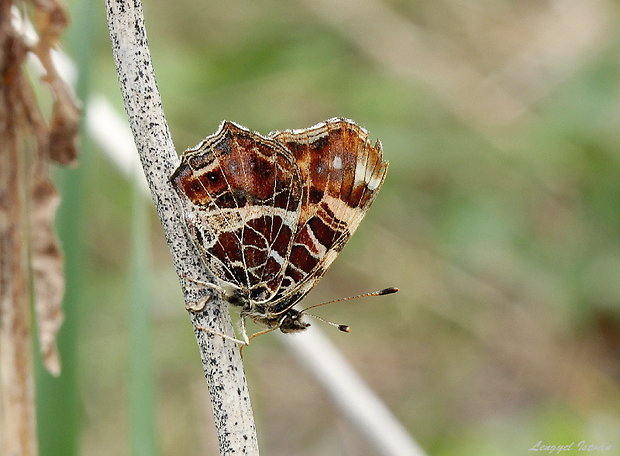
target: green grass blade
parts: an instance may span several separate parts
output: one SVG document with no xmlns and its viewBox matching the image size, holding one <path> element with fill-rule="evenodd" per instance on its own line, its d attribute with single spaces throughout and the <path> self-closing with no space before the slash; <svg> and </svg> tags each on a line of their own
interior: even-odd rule
<svg viewBox="0 0 620 456">
<path fill-rule="evenodd" d="M 157 454 L 155 408 L 155 392 L 152 354 L 150 305 L 148 277 L 149 263 L 149 238 L 148 207 L 141 189 L 135 183 L 133 201 L 131 266 L 130 347 L 130 371 L 129 400 L 131 455 L 136 456 L 153 456 Z"/>
<path fill-rule="evenodd" d="M 62 195 L 62 201 L 57 214 L 58 233 L 65 257 L 66 290 L 63 302 L 64 322 L 57 336 L 57 340 L 62 366 L 62 374 L 57 378 L 53 377 L 44 369 L 37 341 L 35 347 L 35 383 L 36 391 L 37 425 L 40 454 L 47 456 L 73 456 L 78 454 L 79 440 L 79 402 L 78 381 L 79 307 L 82 303 L 84 276 L 83 271 L 85 264 L 81 241 L 83 221 L 82 192 L 85 170 L 81 167 L 77 169 L 60 171 L 56 180 Z"/>
</svg>

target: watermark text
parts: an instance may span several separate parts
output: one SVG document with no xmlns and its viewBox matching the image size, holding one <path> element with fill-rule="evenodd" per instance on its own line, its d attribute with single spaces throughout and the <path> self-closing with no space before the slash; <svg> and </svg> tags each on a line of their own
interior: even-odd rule
<svg viewBox="0 0 620 456">
<path fill-rule="evenodd" d="M 580 442 L 573 441 L 569 443 L 548 443 L 541 440 L 534 444 L 528 451 L 537 452 L 541 452 L 549 454 L 559 454 L 571 452 L 598 452 L 609 451 L 612 449 L 612 445 L 605 443 L 591 443 L 584 440 L 578 441 Z"/>
</svg>

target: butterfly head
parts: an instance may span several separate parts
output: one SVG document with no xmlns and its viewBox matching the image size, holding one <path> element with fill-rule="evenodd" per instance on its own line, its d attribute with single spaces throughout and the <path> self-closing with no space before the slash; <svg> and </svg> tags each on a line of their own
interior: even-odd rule
<svg viewBox="0 0 620 456">
<path fill-rule="evenodd" d="M 280 330 L 284 333 L 290 333 L 302 331 L 309 327 L 310 323 L 305 322 L 303 318 L 303 313 L 293 308 L 291 308 L 286 311 L 286 313 L 280 318 L 278 326 Z"/>
</svg>

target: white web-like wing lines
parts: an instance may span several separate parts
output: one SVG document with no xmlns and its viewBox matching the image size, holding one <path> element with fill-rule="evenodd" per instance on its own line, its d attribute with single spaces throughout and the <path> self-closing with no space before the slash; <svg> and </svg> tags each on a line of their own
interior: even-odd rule
<svg viewBox="0 0 620 456">
<path fill-rule="evenodd" d="M 229 227 L 229 232 L 233 234 L 241 246 L 241 239 L 235 234 L 235 230 L 224 210 L 217 205 L 213 196 L 205 186 L 201 179 L 197 179 L 203 189 L 210 199 L 210 205 L 214 205 L 217 210 L 224 221 L 225 220 Z M 215 261 L 228 271 L 230 277 L 235 277 L 235 273 L 230 269 L 226 263 L 222 261 L 210 252 L 206 247 L 195 240 L 200 250 L 205 253 L 208 257 Z M 234 263 L 225 247 L 221 242 L 219 238 L 219 233 L 214 230 L 211 226 L 207 225 L 207 229 L 211 230 L 214 234 L 215 242 L 218 243 L 226 254 L 230 264 Z M 191 161 L 188 159 L 187 164 L 190 169 L 196 173 L 199 171 L 191 165 Z M 222 174 L 231 193 L 232 189 L 226 177 L 224 171 Z M 214 154 L 216 161 L 221 170 L 221 164 L 218 156 Z M 234 199 L 238 209 L 239 207 L 238 201 Z M 242 284 L 233 284 L 238 286 Z M 210 210 L 208 207 L 206 210 Z"/>
</svg>

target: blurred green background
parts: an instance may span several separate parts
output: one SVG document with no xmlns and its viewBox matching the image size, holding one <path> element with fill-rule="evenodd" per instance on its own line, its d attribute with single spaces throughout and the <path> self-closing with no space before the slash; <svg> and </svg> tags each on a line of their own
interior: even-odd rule
<svg viewBox="0 0 620 456">
<path fill-rule="evenodd" d="M 224 118 L 264 133 L 277 129 L 303 128 L 333 116 L 351 117 L 382 141 L 390 169 L 384 187 L 361 227 L 317 288 L 305 299 L 308 304 L 390 286 L 402 288 L 398 295 L 323 308 L 320 314 L 353 327 L 351 335 L 324 330 L 430 455 L 525 455 L 536 442 L 612 444 L 611 455 L 620 452 L 620 35 L 618 3 L 608 0 L 569 1 L 445 0 L 434 2 L 397 0 L 179 1 L 146 1 L 146 22 L 156 73 L 173 138 L 179 153 L 213 132 Z M 152 203 L 136 198 L 134 187 L 84 135 L 81 168 L 56 173 L 65 198 L 58 220 L 68 265 L 67 322 L 60 337 L 64 374 L 58 381 L 38 372 L 41 455 L 204 455 L 218 452 L 197 346 Z M 271 455 L 374 455 L 321 390 L 273 335 L 266 335 L 244 352 L 262 452 Z M 70 1 L 73 23 L 63 46 L 80 65 L 82 97 L 101 92 L 124 114 L 105 24 L 103 4 Z"/>
</svg>

